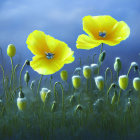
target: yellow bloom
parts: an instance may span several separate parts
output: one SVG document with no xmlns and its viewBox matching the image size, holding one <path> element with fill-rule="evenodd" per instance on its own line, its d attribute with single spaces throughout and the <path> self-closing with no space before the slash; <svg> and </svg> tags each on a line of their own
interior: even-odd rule
<svg viewBox="0 0 140 140">
<path fill-rule="evenodd" d="M 35 30 L 29 35 L 26 42 L 28 46 L 28 48 L 35 56 L 31 59 L 34 59 L 30 62 L 30 66 L 36 71 L 40 74 L 47 75 L 53 74 L 54 73 L 58 71 L 66 64 L 70 63 L 74 61 L 74 57 L 73 56 L 74 52 L 67 46 L 67 44 L 54 38 L 50 36 L 45 34 L 45 33 L 41 31 Z"/>
<path fill-rule="evenodd" d="M 27 102 L 25 97 L 23 98 L 17 98 L 17 104 L 18 108 L 20 111 L 24 111 L 26 107 Z"/>
<path fill-rule="evenodd" d="M 106 16 L 85 16 L 83 19 L 83 30 L 89 35 L 83 35 L 85 34 L 80 35 L 77 40 L 77 48 L 80 49 L 90 49 L 98 46 L 102 43 L 107 44 L 111 46 L 117 45 L 118 44 L 123 40 L 124 40 L 128 37 L 130 33 L 130 29 L 127 24 L 123 21 L 119 21 L 119 22 L 110 16 L 108 15 L 104 15 Z"/>
</svg>

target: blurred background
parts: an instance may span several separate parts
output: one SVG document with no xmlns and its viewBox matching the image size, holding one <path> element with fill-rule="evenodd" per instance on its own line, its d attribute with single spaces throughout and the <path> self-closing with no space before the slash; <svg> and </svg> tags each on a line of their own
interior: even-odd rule
<svg viewBox="0 0 140 140">
<path fill-rule="evenodd" d="M 18 63 L 22 65 L 26 59 L 31 60 L 33 55 L 28 49 L 26 44 L 26 40 L 29 34 L 35 30 L 40 30 L 60 40 L 65 42 L 74 50 L 75 62 L 64 66 L 63 69 L 67 69 L 71 74 L 78 65 L 79 67 L 79 57 L 83 58 L 82 59 L 82 65 L 88 65 L 92 63 L 93 54 L 95 53 L 99 54 L 100 46 L 90 50 L 80 50 L 76 48 L 76 42 L 78 35 L 85 33 L 82 29 L 82 17 L 89 15 L 95 16 L 100 15 L 110 15 L 119 21 L 123 20 L 128 24 L 131 30 L 130 37 L 126 40 L 121 42 L 120 44 L 113 47 L 105 45 L 104 46 L 103 50 L 106 50 L 106 58 L 102 67 L 102 71 L 103 73 L 106 67 L 111 67 L 113 70 L 113 66 L 115 59 L 118 55 L 122 60 L 123 68 L 120 74 L 126 74 L 130 65 L 131 61 L 136 61 L 140 66 L 140 56 L 138 55 L 140 51 L 140 1 L 138 0 L 83 0 L 73 0 L 69 1 L 65 0 L 26 0 L 22 1 L 16 0 L 1 0 L 0 3 L 0 47 L 2 48 L 4 57 L 4 63 L 7 73 L 11 67 L 9 58 L 6 53 L 7 48 L 8 44 L 15 44 L 17 51 L 16 55 L 14 58 L 14 65 Z M 39 77 L 39 75 L 30 68 L 27 68 L 33 76 Z M 58 78 L 59 71 L 54 75 Z M 97 61 L 98 57 L 97 55 L 94 60 Z M 0 63 L 2 63 L 2 59 L 0 56 Z M 2 76 L 2 72 L 0 70 L 0 77 Z M 87 59 L 89 55 L 89 60 Z"/>
</svg>

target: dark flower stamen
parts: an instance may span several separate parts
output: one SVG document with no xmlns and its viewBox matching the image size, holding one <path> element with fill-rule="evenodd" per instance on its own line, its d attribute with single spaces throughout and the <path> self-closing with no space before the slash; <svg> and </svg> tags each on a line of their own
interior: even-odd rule
<svg viewBox="0 0 140 140">
<path fill-rule="evenodd" d="M 105 38 L 106 36 L 106 32 L 105 31 L 103 32 L 99 32 L 99 36 Z"/>
<path fill-rule="evenodd" d="M 52 53 L 45 53 L 47 58 L 50 59 L 52 59 L 54 56 L 54 54 Z"/>
</svg>

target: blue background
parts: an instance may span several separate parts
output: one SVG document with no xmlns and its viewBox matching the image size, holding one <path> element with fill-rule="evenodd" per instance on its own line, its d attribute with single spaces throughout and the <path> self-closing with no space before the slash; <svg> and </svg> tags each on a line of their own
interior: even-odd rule
<svg viewBox="0 0 140 140">
<path fill-rule="evenodd" d="M 123 68 L 120 74 L 126 74 L 130 65 L 131 61 L 136 61 L 140 64 L 140 57 L 138 54 L 140 51 L 140 4 L 139 0 L 70 0 L 72 1 L 64 0 L 26 0 L 22 1 L 16 0 L 1 0 L 0 3 L 0 45 L 3 49 L 5 70 L 7 71 L 11 68 L 10 60 L 6 55 L 7 46 L 11 43 L 15 45 L 17 50 L 16 56 L 14 58 L 14 64 L 18 63 L 23 64 L 26 59 L 32 60 L 31 59 L 33 55 L 28 49 L 26 44 L 26 40 L 29 34 L 35 30 L 40 30 L 58 39 L 67 43 L 75 52 L 75 61 L 71 64 L 65 65 L 63 69 L 68 69 L 71 74 L 75 68 L 75 67 L 79 66 L 79 57 L 82 57 L 82 64 L 84 65 L 92 63 L 92 57 L 94 53 L 99 53 L 100 46 L 90 50 L 80 50 L 76 48 L 76 42 L 78 35 L 79 35 L 85 32 L 82 29 L 82 17 L 89 15 L 95 16 L 100 15 L 110 15 L 119 21 L 122 20 L 126 22 L 129 26 L 131 30 L 130 37 L 126 40 L 121 42 L 120 44 L 113 47 L 105 45 L 103 49 L 106 50 L 107 55 L 105 60 L 101 71 L 104 72 L 105 68 L 109 66 L 113 69 L 113 64 L 115 60 L 115 57 L 119 56 L 122 60 Z M 26 68 L 35 76 L 40 76 L 30 68 Z M 87 62 L 87 57 L 90 56 L 89 62 Z M 1 58 L 0 63 L 3 63 Z M 60 73 L 57 71 L 56 75 Z M 94 59 L 97 60 L 97 57 Z"/>
</svg>

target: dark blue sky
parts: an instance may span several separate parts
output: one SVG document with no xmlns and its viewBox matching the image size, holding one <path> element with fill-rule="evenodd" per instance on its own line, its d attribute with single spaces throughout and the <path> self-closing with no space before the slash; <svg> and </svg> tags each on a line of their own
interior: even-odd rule
<svg viewBox="0 0 140 140">
<path fill-rule="evenodd" d="M 82 18 L 85 16 L 90 15 L 94 16 L 99 15 L 110 15 L 119 21 L 122 20 L 126 22 L 130 26 L 131 32 L 130 37 L 126 40 L 122 42 L 118 45 L 114 47 L 112 47 L 105 45 L 103 50 L 106 50 L 107 56 L 104 65 L 105 67 L 109 66 L 112 67 L 116 56 L 118 56 L 122 59 L 124 67 L 125 68 L 122 73 L 126 72 L 131 62 L 132 61 L 136 61 L 140 64 L 140 57 L 137 55 L 140 51 L 140 0 L 73 0 L 69 1 L 65 0 L 26 0 L 22 1 L 16 0 L 1 0 L 0 3 L 0 45 L 2 48 L 4 53 L 6 53 L 7 45 L 11 43 L 15 45 L 17 50 L 17 53 L 13 61 L 24 63 L 25 59 L 29 59 L 33 56 L 29 50 L 27 49 L 26 40 L 29 34 L 30 33 L 35 30 L 40 30 L 56 38 L 65 42 L 75 51 L 75 55 L 76 59 L 74 63 L 63 67 L 66 69 L 70 67 L 73 69 L 77 66 L 79 56 L 82 56 L 83 64 L 87 63 L 85 59 L 88 55 L 92 57 L 93 54 L 99 52 L 100 47 L 98 47 L 89 51 L 83 50 L 76 50 L 76 44 L 77 36 L 83 33 L 82 26 Z M 8 64 L 10 59 L 6 59 Z"/>
</svg>

